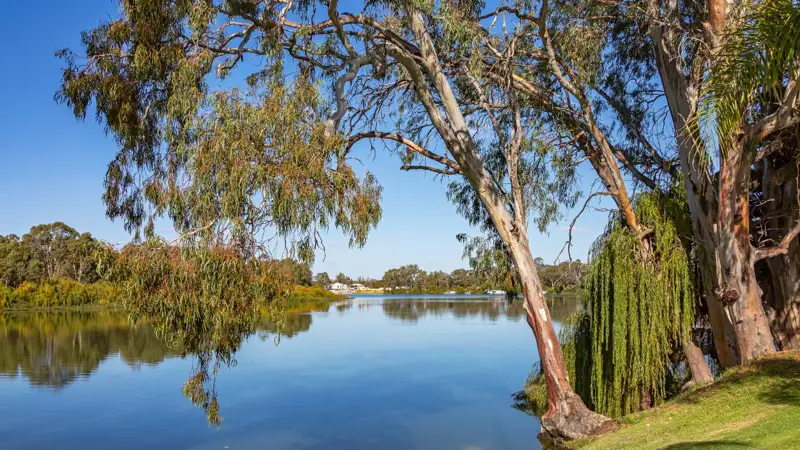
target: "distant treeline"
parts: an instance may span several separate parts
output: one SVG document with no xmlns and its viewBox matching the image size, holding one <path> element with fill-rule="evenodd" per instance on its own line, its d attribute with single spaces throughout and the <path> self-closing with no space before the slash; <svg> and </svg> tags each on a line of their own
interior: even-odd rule
<svg viewBox="0 0 800 450">
<path fill-rule="evenodd" d="M 354 279 L 340 272 L 333 279 L 326 271 L 316 274 L 313 281 L 315 285 L 323 286 L 335 282 L 347 284 L 359 283 L 374 289 L 390 289 L 402 293 L 442 293 L 448 291 L 454 291 L 458 293 L 471 292 L 477 293 L 489 289 L 501 289 L 514 292 L 514 285 L 503 274 L 467 269 L 457 269 L 449 273 L 442 271 L 434 271 L 430 272 L 420 269 L 418 265 L 406 265 L 387 270 L 381 279 L 359 277 Z M 536 261 L 540 279 L 546 290 L 553 292 L 573 292 L 582 290 L 584 276 L 587 266 L 579 260 L 574 262 L 566 262 L 555 265 L 548 265 L 539 257 Z"/>
<path fill-rule="evenodd" d="M 116 304 L 120 301 L 119 277 L 109 277 L 111 271 L 124 272 L 119 270 L 124 261 L 120 256 L 142 244 L 131 243 L 120 249 L 95 238 L 89 233 L 82 233 L 61 222 L 34 226 L 22 237 L 12 234 L 0 237 L 0 308 L 30 307 L 35 308 L 67 307 Z M 339 299 L 322 288 L 333 282 L 352 284 L 358 282 L 370 288 L 387 288 L 399 293 L 481 292 L 487 289 L 502 289 L 511 292 L 516 290 L 514 284 L 503 273 L 486 270 L 457 269 L 449 273 L 442 271 L 427 272 L 416 265 L 406 265 L 386 271 L 381 279 L 351 278 L 341 272 L 332 279 L 325 271 L 313 276 L 309 264 L 287 258 L 259 262 L 272 267 L 271 275 L 283 279 L 282 284 L 295 287 L 286 299 L 294 306 L 315 301 L 329 301 Z M 540 257 L 537 263 L 540 278 L 546 289 L 552 292 L 581 291 L 586 265 L 579 261 L 547 266 Z"/>
<path fill-rule="evenodd" d="M 119 293 L 113 285 L 103 280 L 104 263 L 114 260 L 114 250 L 105 243 L 92 237 L 90 233 L 81 233 L 61 222 L 33 226 L 22 238 L 13 234 L 0 237 L 0 308 L 20 306 L 36 307 L 83 306 L 93 304 L 107 304 L 117 302 Z"/>
</svg>

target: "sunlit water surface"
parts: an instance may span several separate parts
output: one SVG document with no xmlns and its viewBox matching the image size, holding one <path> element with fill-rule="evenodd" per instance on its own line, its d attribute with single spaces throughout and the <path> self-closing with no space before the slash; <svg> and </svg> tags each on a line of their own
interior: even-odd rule
<svg viewBox="0 0 800 450">
<path fill-rule="evenodd" d="M 138 449 L 148 448 L 233 449 L 539 449 L 536 437 L 540 429 L 537 419 L 511 407 L 511 395 L 520 389 L 537 359 L 535 342 L 519 303 L 509 304 L 504 300 L 473 297 L 396 297 L 362 296 L 330 307 L 327 312 L 291 315 L 278 345 L 268 323 L 247 339 L 235 355 L 236 366 L 221 368 L 216 380 L 222 422 L 220 428 L 207 425 L 205 413 L 182 395 L 181 388 L 192 371 L 192 357 L 183 358 L 162 343 L 147 324 L 131 327 L 124 314 L 111 312 L 0 314 L 0 449 Z M 555 299 L 551 308 L 556 320 L 575 309 L 575 300 Z"/>
</svg>

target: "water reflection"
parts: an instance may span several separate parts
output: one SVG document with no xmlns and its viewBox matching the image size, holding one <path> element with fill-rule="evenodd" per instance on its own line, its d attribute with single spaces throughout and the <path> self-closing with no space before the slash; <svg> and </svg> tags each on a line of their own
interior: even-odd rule
<svg viewBox="0 0 800 450">
<path fill-rule="evenodd" d="M 196 373 L 201 353 L 165 343 L 150 322 L 131 324 L 123 312 L 0 314 L 0 397 L 19 407 L 0 409 L 0 431 L 8 448 L 140 448 L 158 444 L 170 448 L 368 449 L 491 448 L 524 449 L 537 448 L 538 421 L 509 407 L 509 397 L 524 380 L 536 358 L 536 349 L 520 302 L 508 303 L 506 299 L 360 296 L 352 300 L 331 305 L 325 312 L 287 314 L 280 324 L 261 317 L 246 335 L 223 336 L 236 354 L 237 367 L 221 368 L 208 382 L 219 385 L 219 412 L 225 419 L 220 430 L 207 426 L 201 415 L 181 394 L 181 384 Z M 547 298 L 555 321 L 582 307 L 576 298 L 553 298 Z M 183 392 L 208 415 L 208 406 L 196 401 L 184 388 Z M 279 346 L 273 344 L 280 328 L 282 339 Z"/>
<path fill-rule="evenodd" d="M 457 318 L 479 318 L 494 322 L 501 318 L 517 321 L 524 319 L 525 313 L 523 302 L 519 300 L 511 302 L 504 299 L 490 298 L 474 298 L 460 299 L 431 297 L 423 298 L 415 298 L 393 298 L 387 301 L 371 302 L 365 298 L 357 298 L 352 302 L 361 307 L 380 305 L 387 317 L 407 322 L 414 322 L 427 316 L 439 317 L 444 316 L 451 316 Z M 555 296 L 547 299 L 548 306 L 552 317 L 555 321 L 559 321 L 568 315 L 584 309 L 582 298 Z"/>
<path fill-rule="evenodd" d="M 88 377 L 110 354 L 119 354 L 122 361 L 135 368 L 145 364 L 157 364 L 170 356 L 175 356 L 177 352 L 168 350 L 167 346 L 154 335 L 152 327 L 147 324 L 132 327 L 124 314 L 111 312 L 96 313 L 35 313 L 0 315 L 0 376 L 12 378 L 23 375 L 32 385 L 54 388 L 62 388 L 81 378 Z"/>
<path fill-rule="evenodd" d="M 183 357 L 187 354 L 180 344 L 168 344 L 157 335 L 151 323 L 143 319 L 132 325 L 126 313 L 118 311 L 97 312 L 47 312 L 0 314 L 0 378 L 24 378 L 33 386 L 61 389 L 95 372 L 102 362 L 112 356 L 118 355 L 121 361 L 133 369 L 139 369 L 143 366 L 154 366 L 171 357 Z M 310 329 L 312 321 L 312 314 L 289 314 L 282 320 L 280 336 L 289 339 Z M 278 323 L 263 317 L 255 326 L 259 336 L 265 339 L 274 337 L 278 331 Z"/>
<path fill-rule="evenodd" d="M 187 356 L 181 345 L 168 344 L 157 336 L 152 325 L 144 320 L 132 325 L 124 312 L 105 311 L 101 312 L 67 312 L 0 314 L 0 377 L 12 378 L 23 377 L 32 385 L 53 388 L 63 388 L 76 380 L 90 376 L 104 360 L 116 354 L 130 367 L 136 369 L 144 365 L 156 365 L 168 358 Z M 427 297 L 392 298 L 362 296 L 335 305 L 330 309 L 342 314 L 355 309 L 362 310 L 380 308 L 386 317 L 408 323 L 414 323 L 426 317 L 480 318 L 491 322 L 502 318 L 515 321 L 523 320 L 525 312 L 522 303 L 490 298 L 474 298 L 462 299 Z M 307 313 L 288 313 L 279 323 L 264 317 L 255 326 L 256 334 L 263 340 L 279 337 L 290 339 L 311 329 L 314 315 Z M 581 301 L 568 297 L 552 297 L 547 299 L 552 316 L 556 321 L 583 308 Z"/>
</svg>

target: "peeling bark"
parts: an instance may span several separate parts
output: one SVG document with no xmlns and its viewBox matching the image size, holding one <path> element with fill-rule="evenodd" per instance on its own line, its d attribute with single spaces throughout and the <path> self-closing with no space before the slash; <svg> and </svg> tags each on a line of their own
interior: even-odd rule
<svg viewBox="0 0 800 450">
<path fill-rule="evenodd" d="M 548 388 L 549 409 L 547 413 L 540 418 L 544 435 L 550 438 L 571 440 L 593 435 L 597 435 L 612 431 L 617 428 L 617 423 L 613 420 L 589 410 L 579 396 L 573 391 L 569 381 L 563 354 L 544 297 L 533 258 L 525 234 L 515 237 L 505 230 L 509 237 L 509 244 L 514 262 L 519 272 L 523 290 L 527 320 L 535 334 L 543 372 Z"/>
<path fill-rule="evenodd" d="M 715 258 L 717 264 L 714 294 L 723 307 L 727 318 L 733 325 L 736 335 L 736 346 L 739 364 L 775 350 L 768 322 L 761 301 L 761 290 L 757 282 L 755 271 L 755 253 L 750 241 L 750 216 L 749 203 L 750 161 L 746 159 L 746 154 L 743 142 L 729 153 L 722 161 L 719 177 L 719 199 L 717 223 Z"/>
<path fill-rule="evenodd" d="M 755 278 L 755 257 L 749 238 L 749 206 L 750 156 L 744 153 L 743 142 L 721 161 L 718 187 L 714 184 L 701 155 L 705 154 L 704 145 L 690 121 L 698 106 L 699 78 L 698 71 L 681 65 L 679 44 L 682 38 L 680 25 L 653 24 L 651 35 L 657 67 L 661 79 L 674 127 L 686 195 L 701 268 L 701 276 L 718 357 L 723 368 L 733 366 L 773 350 L 768 323 L 761 301 L 761 292 Z M 713 31 L 724 29 L 725 7 L 712 1 L 714 10 Z M 651 2 L 649 9 L 654 18 L 661 16 L 656 2 Z"/>
</svg>

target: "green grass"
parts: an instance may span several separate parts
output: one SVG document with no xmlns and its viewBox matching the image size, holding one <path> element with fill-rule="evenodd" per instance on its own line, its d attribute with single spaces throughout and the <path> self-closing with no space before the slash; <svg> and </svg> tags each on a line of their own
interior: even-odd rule
<svg viewBox="0 0 800 450">
<path fill-rule="evenodd" d="M 732 449 L 748 448 L 769 449 L 800 449 L 800 352 L 781 352 L 726 372 L 715 384 L 685 393 L 673 400 L 651 410 L 627 416 L 620 420 L 622 427 L 617 431 L 603 437 L 573 442 L 570 448 L 599 449 Z"/>
</svg>

